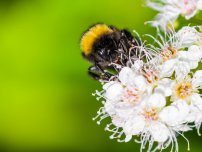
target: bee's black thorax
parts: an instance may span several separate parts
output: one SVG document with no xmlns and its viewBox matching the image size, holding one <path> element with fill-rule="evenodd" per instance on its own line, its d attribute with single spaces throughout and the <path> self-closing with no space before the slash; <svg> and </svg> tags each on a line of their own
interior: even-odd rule
<svg viewBox="0 0 202 152">
<path fill-rule="evenodd" d="M 106 35 L 104 35 L 97 40 L 96 41 L 93 46 L 93 50 L 92 55 L 93 53 L 95 57 L 98 61 L 113 62 L 113 59 L 114 61 L 117 55 L 118 49 L 118 45 L 120 37 L 117 33 L 114 32 Z"/>
</svg>

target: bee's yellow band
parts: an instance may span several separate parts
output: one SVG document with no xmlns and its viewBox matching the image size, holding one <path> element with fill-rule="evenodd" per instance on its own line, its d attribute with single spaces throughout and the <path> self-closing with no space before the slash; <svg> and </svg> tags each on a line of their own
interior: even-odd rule
<svg viewBox="0 0 202 152">
<path fill-rule="evenodd" d="M 110 29 L 107 25 L 103 24 L 98 24 L 94 26 L 87 31 L 83 36 L 81 40 L 80 47 L 81 45 L 81 49 L 84 53 L 86 55 L 90 54 L 92 52 L 92 48 L 95 41 L 103 35 L 106 34 L 113 32 L 112 29 Z"/>
</svg>

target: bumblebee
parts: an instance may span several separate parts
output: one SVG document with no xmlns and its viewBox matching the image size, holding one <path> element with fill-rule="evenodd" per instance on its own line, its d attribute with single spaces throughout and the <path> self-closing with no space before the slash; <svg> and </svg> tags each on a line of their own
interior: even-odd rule
<svg viewBox="0 0 202 152">
<path fill-rule="evenodd" d="M 120 30 L 113 26 L 109 26 L 105 24 L 96 24 L 87 30 L 83 35 L 80 42 L 80 46 L 82 51 L 82 56 L 93 64 L 88 70 L 89 75 L 95 79 L 99 80 L 101 79 L 106 80 L 110 79 L 113 74 L 108 70 L 111 69 L 117 71 L 115 67 L 111 65 L 111 63 L 124 65 L 127 64 L 128 58 L 128 54 L 133 55 L 135 54 L 130 52 L 129 52 L 133 47 L 137 45 L 137 41 L 128 30 Z"/>
</svg>

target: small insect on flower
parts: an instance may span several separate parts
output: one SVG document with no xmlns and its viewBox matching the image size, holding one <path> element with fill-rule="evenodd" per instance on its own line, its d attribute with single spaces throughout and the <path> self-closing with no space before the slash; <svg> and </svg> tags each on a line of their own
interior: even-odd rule
<svg viewBox="0 0 202 152">
<path fill-rule="evenodd" d="M 136 38 L 128 31 L 124 29 L 125 30 L 120 30 L 113 26 L 109 26 L 105 24 L 96 24 L 87 30 L 83 35 L 81 39 L 80 45 L 82 52 L 83 57 L 93 63 L 93 67 L 92 65 L 88 70 L 89 75 L 95 79 L 100 80 L 109 80 L 113 73 L 108 71 L 111 69 L 116 71 L 120 68 L 114 65 L 118 65 L 117 64 L 125 66 L 128 62 L 130 58 L 140 56 L 145 54 L 143 52 L 139 52 L 136 47 L 138 47 L 140 44 Z"/>
</svg>

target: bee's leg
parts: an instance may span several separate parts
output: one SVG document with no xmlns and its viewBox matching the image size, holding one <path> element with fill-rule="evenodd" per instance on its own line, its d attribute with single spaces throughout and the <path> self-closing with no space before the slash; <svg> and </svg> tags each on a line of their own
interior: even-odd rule
<svg viewBox="0 0 202 152">
<path fill-rule="evenodd" d="M 96 80 L 108 80 L 112 77 L 110 76 L 114 76 L 110 73 L 105 71 L 97 64 L 96 65 L 89 67 L 88 72 L 89 75 Z"/>
<path fill-rule="evenodd" d="M 137 47 L 142 45 L 141 42 L 142 41 L 137 39 L 139 38 L 134 37 L 130 32 L 126 30 L 122 30 L 122 39 L 124 39 L 126 43 L 125 45 L 126 45 L 128 49 L 128 53 L 129 52 L 131 56 L 137 55 L 139 52 L 137 52 Z"/>
<path fill-rule="evenodd" d="M 120 62 L 122 65 L 126 65 L 126 63 L 128 60 L 128 56 L 129 52 L 128 47 L 126 44 L 127 44 L 126 40 L 124 37 L 120 38 L 118 45 L 119 43 L 119 49 L 123 51 L 120 52 L 119 59 L 120 57 Z"/>
<path fill-rule="evenodd" d="M 119 42 L 120 46 L 123 50 L 125 53 L 129 53 L 129 49 L 134 45 L 132 44 L 134 40 L 135 43 L 135 39 L 130 32 L 126 30 L 122 30 L 121 33 L 121 37 Z"/>
<path fill-rule="evenodd" d="M 130 45 L 134 45 L 137 46 L 139 43 L 137 39 L 127 30 L 123 29 L 125 30 L 122 30 L 122 33 L 123 37 L 124 37 L 128 40 L 126 41 L 130 43 Z"/>
<path fill-rule="evenodd" d="M 88 69 L 88 72 L 89 76 L 96 80 L 100 80 L 100 75 L 96 74 L 95 73 L 90 70 L 92 69 Z"/>
<path fill-rule="evenodd" d="M 145 53 L 143 51 L 139 51 L 138 46 L 139 46 L 143 45 L 141 44 L 141 40 L 138 40 L 138 38 L 134 37 L 130 32 L 126 30 L 122 30 L 122 38 L 120 39 L 124 39 L 126 43 L 125 45 L 127 45 L 129 55 L 134 57 L 140 58 L 144 58 Z"/>
<path fill-rule="evenodd" d="M 119 42 L 121 49 L 123 49 L 124 53 L 127 53 L 128 51 L 128 46 L 127 48 L 126 43 L 124 39 L 122 37 Z"/>
</svg>

